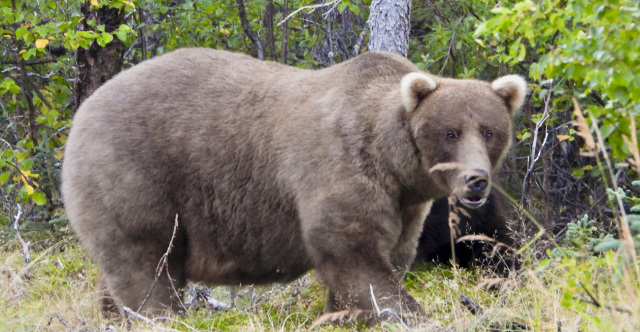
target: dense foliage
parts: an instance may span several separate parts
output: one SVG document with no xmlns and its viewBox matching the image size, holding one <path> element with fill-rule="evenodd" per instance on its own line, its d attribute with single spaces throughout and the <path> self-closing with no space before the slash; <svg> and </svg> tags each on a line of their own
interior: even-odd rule
<svg viewBox="0 0 640 332">
<path fill-rule="evenodd" d="M 550 267 L 569 276 L 560 289 L 565 292 L 563 305 L 584 314 L 588 306 L 576 299 L 589 280 L 600 283 L 602 276 L 588 271 L 610 270 L 624 285 L 625 292 L 638 293 L 638 286 L 628 282 L 629 275 L 638 276 L 636 254 L 640 240 L 640 157 L 637 133 L 640 126 L 640 23 L 640 0 L 592 0 L 458 1 L 414 1 L 411 16 L 412 31 L 409 58 L 425 70 L 439 75 L 490 80 L 507 72 L 527 76 L 531 95 L 517 121 L 514 147 L 498 178 L 519 208 L 515 228 L 533 259 L 547 258 L 536 271 Z M 77 86 L 84 83 L 78 66 L 110 43 L 121 42 L 125 47 L 122 69 L 177 48 L 193 46 L 226 49 L 305 68 L 320 68 L 342 61 L 367 50 L 369 0 L 316 1 L 308 0 L 244 0 L 228 1 L 108 0 L 72 1 L 0 0 L 0 209 L 0 238 L 15 245 L 15 226 L 38 249 L 46 248 L 70 232 L 60 198 L 59 175 L 67 135 L 76 105 Z M 122 24 L 97 24 L 104 21 L 102 7 L 122 14 Z M 626 252 L 622 261 L 616 252 Z M 607 279 L 607 287 L 615 288 Z"/>
</svg>

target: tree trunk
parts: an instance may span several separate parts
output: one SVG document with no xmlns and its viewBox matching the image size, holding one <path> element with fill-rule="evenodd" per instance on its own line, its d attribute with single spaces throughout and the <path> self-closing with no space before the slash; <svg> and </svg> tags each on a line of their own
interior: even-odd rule
<svg viewBox="0 0 640 332">
<path fill-rule="evenodd" d="M 244 0 L 236 0 L 236 3 L 238 10 L 242 28 L 256 49 L 258 59 L 262 60 L 266 60 L 265 53 L 265 49 L 264 44 L 262 40 L 254 30 L 250 27 L 249 22 L 247 18 L 246 11 L 244 4 Z"/>
<path fill-rule="evenodd" d="M 396 53 L 406 57 L 408 53 L 410 26 L 410 18 L 411 0 L 373 0 L 371 4 L 369 20 L 367 22 L 371 31 L 368 46 L 369 50 L 374 51 L 386 51 Z"/>
<path fill-rule="evenodd" d="M 123 42 L 115 37 L 111 42 L 104 47 L 100 47 L 95 41 L 91 43 L 89 49 L 79 48 L 77 54 L 77 76 L 74 89 L 75 100 L 74 111 L 79 107 L 82 102 L 104 83 L 121 71 L 123 62 L 123 57 L 125 50 L 125 46 Z M 82 4 L 81 10 L 84 15 L 84 19 L 81 25 L 81 30 L 95 30 L 95 27 L 87 24 L 88 20 L 93 20 L 96 26 L 105 24 L 105 32 L 112 32 L 118 29 L 119 26 L 125 22 L 124 15 L 124 11 L 106 6 L 95 9 L 90 9 L 90 2 L 88 1 Z"/>
</svg>

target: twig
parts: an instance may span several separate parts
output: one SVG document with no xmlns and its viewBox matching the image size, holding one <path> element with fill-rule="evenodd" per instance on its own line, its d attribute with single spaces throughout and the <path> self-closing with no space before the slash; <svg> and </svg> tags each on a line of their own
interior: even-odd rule
<svg viewBox="0 0 640 332">
<path fill-rule="evenodd" d="M 30 66 L 35 65 L 49 63 L 56 62 L 59 60 L 57 59 L 43 59 L 39 60 L 29 61 L 24 61 L 24 65 Z M 2 61 L 0 64 L 5 65 L 16 65 L 20 63 L 20 61 Z"/>
<path fill-rule="evenodd" d="M 454 30 L 451 37 L 447 54 L 448 54 L 438 75 L 442 75 L 445 68 L 448 62 L 449 58 L 452 58 L 454 62 L 456 60 L 454 52 L 455 36 L 460 25 L 464 19 L 464 17 L 459 20 L 459 21 Z"/>
<path fill-rule="evenodd" d="M 174 319 L 166 317 L 148 318 L 142 315 L 128 307 L 124 306 L 123 309 L 124 312 L 148 324 L 152 325 L 156 328 L 160 330 L 165 330 L 178 332 L 179 330 L 168 328 L 164 328 L 163 326 L 156 324 L 156 321 L 169 321 L 174 323 L 178 323 L 182 325 L 188 329 L 192 331 L 197 331 L 196 329 L 185 323 L 179 320 Z"/>
<path fill-rule="evenodd" d="M 202 289 L 197 289 L 196 287 L 194 296 L 190 301 L 185 303 L 185 306 L 195 307 L 198 302 L 202 302 L 208 310 L 224 310 L 230 307 L 228 304 L 222 302 L 215 299 L 206 291 Z"/>
<path fill-rule="evenodd" d="M 353 56 L 355 57 L 356 55 L 360 54 L 360 49 L 363 42 L 366 34 L 369 30 L 369 29 L 365 27 L 360 33 L 357 38 L 356 42 L 354 45 L 352 55 Z"/>
<path fill-rule="evenodd" d="M 529 165 L 524 177 L 523 184 L 521 204 L 524 208 L 526 197 L 526 191 L 529 189 L 528 182 L 535 168 L 536 163 L 540 157 L 547 140 L 549 132 L 545 129 L 545 136 L 543 141 L 540 146 L 540 150 L 536 152 L 536 144 L 538 140 L 538 132 L 549 116 L 549 105 L 554 87 L 553 86 L 553 80 L 551 80 L 549 91 L 545 99 L 545 105 L 542 117 L 536 124 L 535 129 L 533 134 L 533 138 L 531 146 L 531 151 L 530 155 L 528 159 Z"/>
<path fill-rule="evenodd" d="M 373 290 L 373 287 L 370 283 L 370 292 L 372 300 L 373 303 L 376 310 L 377 317 L 380 318 L 383 313 L 389 313 L 393 316 L 400 322 L 402 327 L 407 331 L 411 331 L 408 327 L 396 312 L 389 308 L 386 308 L 381 311 L 377 303 Z"/>
<path fill-rule="evenodd" d="M 283 25 L 282 24 L 287 21 L 293 16 L 299 12 L 306 9 L 311 9 L 310 13 L 311 13 L 316 10 L 315 9 L 324 7 L 329 6 L 333 6 L 334 9 L 342 0 L 333 0 L 333 1 L 326 3 L 313 5 L 305 6 L 299 8 L 287 16 L 279 23 L 278 22 L 277 26 Z M 329 10 L 323 15 L 325 15 L 331 11 Z"/>
<path fill-rule="evenodd" d="M 589 297 L 591 299 L 592 303 L 598 307 L 601 307 L 601 304 L 597 300 L 589 291 L 581 282 L 578 282 L 578 283 L 583 290 Z"/>
<path fill-rule="evenodd" d="M 623 313 L 632 314 L 631 310 L 624 308 L 616 306 L 602 305 L 596 302 L 591 301 L 593 300 L 584 299 L 577 297 L 575 298 L 581 302 L 594 305 L 599 308 L 604 308 L 610 310 L 614 310 Z"/>
<path fill-rule="evenodd" d="M 136 311 L 134 311 L 126 306 L 123 306 L 123 311 L 128 314 L 144 322 L 149 324 L 153 324 L 153 320 L 146 317 L 140 314 Z"/>
<path fill-rule="evenodd" d="M 470 298 L 463 294 L 460 294 L 461 305 L 462 304 L 474 315 L 482 315 L 484 311 L 482 307 L 471 300 Z"/>
<path fill-rule="evenodd" d="M 156 275 L 149 290 L 146 295 L 136 312 L 140 312 L 144 306 L 151 295 L 153 290 L 157 284 L 161 275 L 162 275 L 163 270 L 166 270 L 168 280 L 170 281 L 172 288 L 178 296 L 177 291 L 174 286 L 171 278 L 169 274 L 168 257 L 172 250 L 173 246 L 173 242 L 176 236 L 179 223 L 178 222 L 178 214 L 176 214 L 174 225 L 173 233 L 166 251 L 160 259 L 156 269 Z"/>
<path fill-rule="evenodd" d="M 25 243 L 19 232 L 19 224 L 20 218 L 22 214 L 22 209 L 20 205 L 21 204 L 16 204 L 18 209 L 18 211 L 15 217 L 14 226 L 13 225 L 16 235 L 16 236 L 20 243 L 22 247 L 23 254 L 25 263 L 29 263 L 31 261 L 29 253 L 29 247 L 31 243 L 30 241 Z"/>
<path fill-rule="evenodd" d="M 61 316 L 58 312 L 54 312 L 52 316 L 50 317 L 49 322 L 47 325 L 47 326 L 51 324 L 51 320 L 52 320 L 54 316 L 58 318 L 57 319 L 69 330 L 71 330 L 73 329 Z"/>
</svg>

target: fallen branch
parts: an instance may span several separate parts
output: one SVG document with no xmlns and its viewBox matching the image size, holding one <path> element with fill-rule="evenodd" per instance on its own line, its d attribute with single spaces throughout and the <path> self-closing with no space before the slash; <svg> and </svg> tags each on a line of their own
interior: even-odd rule
<svg viewBox="0 0 640 332">
<path fill-rule="evenodd" d="M 69 325 L 62 317 L 58 312 L 54 312 L 53 314 L 49 316 L 49 319 L 46 326 L 47 328 L 51 328 L 50 327 L 54 318 L 55 316 L 59 322 L 65 326 L 68 331 L 73 331 L 78 330 L 73 326 Z"/>
<path fill-rule="evenodd" d="M 460 294 L 460 296 L 461 304 L 471 312 L 471 314 L 476 315 L 482 315 L 484 311 L 482 307 L 471 300 L 470 298 L 463 294 Z"/>
<path fill-rule="evenodd" d="M 601 305 L 599 302 L 595 302 L 591 300 L 590 300 L 577 297 L 574 298 L 578 300 L 581 302 L 594 305 L 599 308 L 604 308 L 610 310 L 614 310 L 623 313 L 632 314 L 631 310 L 624 308 L 616 306 L 605 305 Z"/>
<path fill-rule="evenodd" d="M 163 330 L 175 332 L 178 332 L 179 330 L 168 328 L 166 328 L 156 322 L 160 321 L 167 321 L 180 324 L 192 331 L 197 331 L 196 329 L 185 323 L 179 320 L 174 319 L 166 317 L 148 318 L 129 308 L 124 305 L 123 310 L 126 314 L 130 315 L 135 318 L 153 326 L 155 330 Z"/>
<path fill-rule="evenodd" d="M 389 308 L 386 308 L 381 311 L 378 305 L 374 294 L 372 285 L 370 285 L 370 290 L 372 301 L 376 310 L 377 317 L 380 318 L 383 313 L 389 313 L 393 316 L 399 321 L 401 325 L 406 331 L 411 331 L 408 327 L 396 312 Z"/>
<path fill-rule="evenodd" d="M 190 301 L 184 303 L 184 305 L 190 309 L 197 308 L 204 306 L 209 310 L 225 310 L 230 308 L 230 305 L 215 299 L 206 291 L 193 286 L 195 293 L 193 297 Z"/>
<path fill-rule="evenodd" d="M 358 315 L 365 311 L 357 310 L 353 311 L 347 310 L 341 310 L 343 311 L 332 312 L 326 313 L 322 315 L 311 325 L 310 330 L 312 330 L 327 322 L 336 323 L 353 323 L 356 319 Z"/>
<path fill-rule="evenodd" d="M 582 299 L 584 298 L 574 297 L 577 299 L 582 302 L 594 305 L 599 308 L 605 308 L 611 310 L 616 310 L 616 311 L 630 314 L 631 312 L 630 310 L 616 306 L 602 305 L 591 293 L 581 282 L 578 282 L 578 283 L 582 289 L 587 295 L 590 299 L 591 300 Z"/>
</svg>

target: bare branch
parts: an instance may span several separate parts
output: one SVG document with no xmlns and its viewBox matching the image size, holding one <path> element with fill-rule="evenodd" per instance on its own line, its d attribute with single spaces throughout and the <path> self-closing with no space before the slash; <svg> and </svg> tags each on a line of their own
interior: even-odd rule
<svg viewBox="0 0 640 332">
<path fill-rule="evenodd" d="M 400 323 L 403 328 L 407 331 L 411 331 L 410 330 L 403 320 L 401 318 L 395 311 L 390 308 L 386 308 L 382 310 L 380 310 L 375 297 L 373 289 L 373 287 L 370 283 L 370 292 L 372 300 L 373 303 L 376 310 L 377 317 L 380 318 L 383 313 L 388 313 L 395 317 Z"/>
<path fill-rule="evenodd" d="M 460 294 L 461 305 L 462 304 L 474 315 L 482 315 L 484 311 L 482 307 L 474 302 L 470 298 L 463 294 Z"/>
<path fill-rule="evenodd" d="M 16 61 L 4 61 L 0 62 L 1 65 L 17 65 L 21 63 L 19 62 L 23 62 L 25 66 L 31 66 L 41 64 L 57 62 L 59 60 L 57 59 L 39 59 L 41 60 L 27 61 L 22 61 L 24 60 Z"/>
<path fill-rule="evenodd" d="M 160 259 L 156 269 L 156 275 L 152 284 L 150 288 L 142 302 L 136 311 L 136 312 L 140 312 L 144 306 L 151 295 L 152 291 L 156 286 L 162 274 L 162 272 L 166 270 L 168 280 L 170 281 L 172 288 L 176 294 L 178 299 L 180 298 L 178 293 L 169 274 L 168 257 L 172 250 L 173 246 L 173 242 L 176 236 L 179 223 L 178 220 L 178 214 L 176 214 L 174 225 L 173 233 L 166 251 Z"/>
<path fill-rule="evenodd" d="M 552 94 L 554 89 L 553 80 L 551 80 L 551 85 L 547 94 L 545 98 L 545 105 L 542 117 L 536 124 L 533 134 L 533 139 L 531 145 L 531 151 L 530 155 L 528 159 L 529 166 L 524 176 L 522 194 L 521 205 L 524 206 L 526 198 L 526 193 L 529 187 L 528 184 L 530 178 L 535 168 L 537 162 L 541 156 L 542 151 L 547 141 L 548 137 L 548 130 L 545 129 L 545 136 L 540 146 L 540 150 L 536 152 L 536 145 L 538 141 L 538 133 L 544 124 L 549 117 L 549 104 L 552 98 Z"/>
<path fill-rule="evenodd" d="M 16 204 L 18 209 L 18 211 L 15 217 L 14 224 L 14 228 L 16 235 L 16 236 L 20 243 L 22 247 L 23 254 L 25 263 L 29 263 L 31 261 L 29 251 L 29 247 L 31 243 L 32 242 L 27 242 L 25 243 L 19 232 L 19 223 L 22 213 L 22 208 L 20 204 Z"/>
<path fill-rule="evenodd" d="M 342 0 L 333 0 L 333 1 L 326 3 L 313 5 L 305 6 L 299 8 L 287 16 L 279 23 L 276 25 L 278 26 L 282 25 L 284 23 L 288 20 L 293 16 L 299 12 L 306 9 L 311 9 L 310 13 L 312 13 L 316 9 L 329 6 L 333 6 L 333 8 L 332 9 L 336 7 Z M 329 12 L 331 11 L 326 11 Z"/>
<path fill-rule="evenodd" d="M 174 319 L 166 317 L 157 317 L 152 319 L 144 316 L 135 311 L 128 307 L 124 306 L 123 311 L 127 314 L 148 324 L 153 325 L 154 330 L 170 331 L 174 332 L 178 332 L 179 330 L 169 328 L 165 328 L 165 327 L 155 323 L 158 321 L 168 321 L 181 324 L 188 329 L 192 331 L 197 331 L 196 329 L 185 323 L 179 320 Z"/>
</svg>

